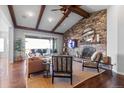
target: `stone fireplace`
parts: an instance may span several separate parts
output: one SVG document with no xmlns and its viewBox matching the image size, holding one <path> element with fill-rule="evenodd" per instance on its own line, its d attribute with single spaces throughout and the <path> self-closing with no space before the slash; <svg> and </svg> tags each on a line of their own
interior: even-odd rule
<svg viewBox="0 0 124 93">
<path fill-rule="evenodd" d="M 90 17 L 85 19 L 82 19 L 71 28 L 67 31 L 64 34 L 64 44 L 68 53 L 69 54 L 76 57 L 80 57 L 81 59 L 82 55 L 83 49 L 87 47 L 92 49 L 87 50 L 89 49 L 86 50 L 88 51 L 93 50 L 102 52 L 104 56 L 105 54 L 106 56 L 107 48 L 106 50 L 107 44 L 107 11 L 105 10 L 101 10 L 103 11 L 99 11 L 97 12 L 91 13 Z M 93 42 L 89 43 L 81 42 L 82 40 L 83 42 L 82 37 L 83 34 L 82 33 L 86 32 L 87 28 L 88 30 L 90 27 L 94 32 L 94 33 L 96 36 L 97 37 L 96 40 L 100 42 Z M 76 39 L 78 43 L 78 47 L 77 47 L 73 49 L 68 48 L 67 43 L 67 41 L 70 39 Z"/>
</svg>

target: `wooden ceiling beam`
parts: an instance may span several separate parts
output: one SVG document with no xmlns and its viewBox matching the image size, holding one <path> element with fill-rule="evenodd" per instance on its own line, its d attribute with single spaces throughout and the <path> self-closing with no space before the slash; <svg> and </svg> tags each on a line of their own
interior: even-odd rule
<svg viewBox="0 0 124 93">
<path fill-rule="evenodd" d="M 60 20 L 52 30 L 53 33 L 60 25 L 68 16 L 68 15 L 72 12 L 68 10 L 67 12 L 66 10 L 66 12 Z"/>
<path fill-rule="evenodd" d="M 53 33 L 61 24 L 71 12 L 73 12 L 79 15 L 84 17 L 85 18 L 89 17 L 91 15 L 89 13 L 75 5 L 59 5 L 68 9 L 68 11 L 66 11 L 66 13 L 64 15 L 56 25 L 52 30 Z"/>
<path fill-rule="evenodd" d="M 83 18 L 87 18 L 91 15 L 89 13 L 84 10 L 80 8 L 75 6 L 76 7 L 70 7 L 69 9 L 73 12 L 79 15 L 85 17 Z"/>
<path fill-rule="evenodd" d="M 63 35 L 63 33 L 55 32 L 45 30 L 32 28 L 28 27 L 21 26 L 17 26 L 14 28 L 20 29 L 33 31 L 42 32 L 48 33 L 55 34 Z"/>
<path fill-rule="evenodd" d="M 88 12 L 82 9 L 77 5 L 76 7 L 76 5 L 72 5 L 72 6 L 68 8 L 68 5 L 61 5 L 61 6 L 69 9 L 70 11 L 75 13 L 85 18 L 89 17 L 90 15 Z"/>
<path fill-rule="evenodd" d="M 43 14 L 45 7 L 45 5 L 43 5 L 40 11 L 40 12 L 37 24 L 36 28 L 33 28 L 22 26 L 17 25 L 15 15 L 14 10 L 12 5 L 8 5 L 8 10 L 9 8 L 10 15 L 12 19 L 12 21 L 14 25 L 15 28 L 19 29 L 28 30 L 42 32 L 47 33 L 56 34 L 63 35 L 63 33 L 55 32 L 44 30 L 38 29 L 39 24 Z"/>
<path fill-rule="evenodd" d="M 9 12 L 14 26 L 15 28 L 17 25 L 16 20 L 14 12 L 13 7 L 12 5 L 8 5 Z"/>
<path fill-rule="evenodd" d="M 41 5 L 41 7 L 39 15 L 36 26 L 36 29 L 38 29 L 39 25 L 41 20 L 46 6 L 45 5 Z"/>
</svg>

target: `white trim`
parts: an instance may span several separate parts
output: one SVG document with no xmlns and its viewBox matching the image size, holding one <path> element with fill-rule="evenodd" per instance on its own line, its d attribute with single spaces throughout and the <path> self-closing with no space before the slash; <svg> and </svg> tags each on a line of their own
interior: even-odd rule
<svg viewBox="0 0 124 93">
<path fill-rule="evenodd" d="M 121 75 L 124 75 L 124 73 L 122 72 L 117 72 L 116 70 L 112 70 L 113 72 Z"/>
<path fill-rule="evenodd" d="M 117 74 L 124 75 L 124 73 L 122 72 L 116 72 L 119 73 Z"/>
<path fill-rule="evenodd" d="M 113 69 L 112 70 L 113 72 L 118 73 L 117 70 Z"/>
</svg>

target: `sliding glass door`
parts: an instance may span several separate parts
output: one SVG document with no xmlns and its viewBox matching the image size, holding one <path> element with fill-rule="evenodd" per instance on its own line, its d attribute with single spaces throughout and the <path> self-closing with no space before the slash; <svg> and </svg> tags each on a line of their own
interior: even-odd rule
<svg viewBox="0 0 124 93">
<path fill-rule="evenodd" d="M 56 48 L 56 44 L 55 41 L 56 43 L 55 39 L 45 38 L 27 38 L 29 37 L 25 38 L 26 43 L 25 44 L 26 53 L 28 57 L 39 56 L 50 56 L 53 52 L 57 52 Z"/>
</svg>

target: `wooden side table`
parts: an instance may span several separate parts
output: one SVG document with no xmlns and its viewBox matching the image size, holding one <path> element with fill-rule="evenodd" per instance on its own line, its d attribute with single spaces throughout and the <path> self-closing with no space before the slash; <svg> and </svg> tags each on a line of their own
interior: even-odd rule
<svg viewBox="0 0 124 93">
<path fill-rule="evenodd" d="M 105 57 L 103 57 L 103 62 L 99 63 L 102 64 L 104 66 L 109 66 L 109 68 L 108 69 L 111 70 L 111 75 L 112 73 L 113 64 L 111 64 L 111 57 L 107 56 Z M 102 67 L 101 68 L 105 69 L 107 68 Z"/>
</svg>

